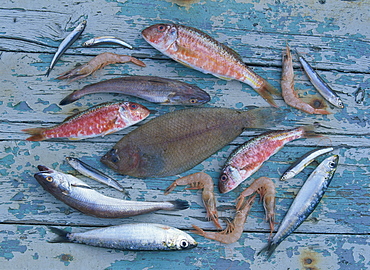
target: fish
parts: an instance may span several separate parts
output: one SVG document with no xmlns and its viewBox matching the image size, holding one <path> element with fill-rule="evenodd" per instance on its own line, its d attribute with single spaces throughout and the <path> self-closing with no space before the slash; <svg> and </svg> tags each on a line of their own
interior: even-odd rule
<svg viewBox="0 0 370 270">
<path fill-rule="evenodd" d="M 117 181 L 93 167 L 78 159 L 73 157 L 67 157 L 65 158 L 69 165 L 79 172 L 80 173 L 99 182 L 114 188 L 120 191 L 125 193 L 126 196 L 128 196 L 127 192 Z"/>
<path fill-rule="evenodd" d="M 40 141 L 52 138 L 68 138 L 72 140 L 77 140 L 107 135 L 128 127 L 137 123 L 149 116 L 150 112 L 145 106 L 132 102 L 107 102 L 92 107 L 67 118 L 61 123 L 52 127 L 23 129 L 22 131 L 31 135 L 33 135 L 25 140 L 31 141 Z"/>
<path fill-rule="evenodd" d="M 88 94 L 105 92 L 112 93 L 116 93 L 133 96 L 155 103 L 159 103 L 163 105 L 199 105 L 207 103 L 210 99 L 209 94 L 195 85 L 190 84 L 176 80 L 152 76 L 125 76 L 127 77 L 122 77 L 110 79 L 85 86 L 81 89 L 73 92 L 63 99 L 60 103 L 60 105 L 64 105 L 69 104 Z"/>
<path fill-rule="evenodd" d="M 75 42 L 85 29 L 87 22 L 88 21 L 84 20 L 62 41 L 58 48 L 56 53 L 55 54 L 47 71 L 45 76 L 49 76 L 50 73 L 52 69 L 55 65 L 56 63 L 68 48 Z"/>
<path fill-rule="evenodd" d="M 234 189 L 250 176 L 258 170 L 263 164 L 267 160 L 281 149 L 287 143 L 293 140 L 317 136 L 312 130 L 314 126 L 302 126 L 292 129 L 266 132 L 246 142 L 237 148 L 231 153 L 222 170 L 218 185 L 219 191 L 222 193 L 227 193 Z"/>
<path fill-rule="evenodd" d="M 331 88 L 319 75 L 305 59 L 299 54 L 298 53 L 300 63 L 301 63 L 303 68 L 309 79 L 313 85 L 324 98 L 325 99 L 330 103 L 335 106 L 339 108 L 344 108 L 344 104 L 340 98 Z"/>
<path fill-rule="evenodd" d="M 229 143 L 242 133 L 247 128 L 261 128 L 279 123 L 285 116 L 282 110 L 275 108 L 258 108 L 247 111 L 213 107 L 193 107 L 185 109 L 173 111 L 154 118 L 127 134 L 110 150 L 100 159 L 102 163 L 121 174 L 137 177 L 162 177 L 176 175 L 186 171 L 198 164 Z"/>
<path fill-rule="evenodd" d="M 102 37 L 97 37 L 90 39 L 82 44 L 82 46 L 87 47 L 88 47 L 103 43 L 112 43 L 117 44 L 130 49 L 133 49 L 133 47 L 121 39 L 117 38 L 113 36 L 100 36 Z"/>
<path fill-rule="evenodd" d="M 302 170 L 312 162 L 313 162 L 315 158 L 319 156 L 330 152 L 334 150 L 334 148 L 332 147 L 325 147 L 327 148 L 315 149 L 306 153 L 289 167 L 280 178 L 281 181 L 285 181 L 292 178 L 302 171 Z"/>
<path fill-rule="evenodd" d="M 281 81 L 282 95 L 285 102 L 290 106 L 303 111 L 310 114 L 331 114 L 327 110 L 318 108 L 316 108 L 310 104 L 303 101 L 299 98 L 297 93 L 294 88 L 294 75 L 292 57 L 289 46 L 286 44 L 286 50 L 283 54 L 282 65 L 282 74 Z M 312 101 L 311 101 L 313 105 L 318 104 L 324 104 L 324 101 L 315 97 Z"/>
<path fill-rule="evenodd" d="M 303 185 L 294 199 L 289 209 L 283 219 L 276 233 L 268 243 L 257 255 L 266 252 L 268 258 L 270 257 L 281 242 L 300 226 L 303 222 L 313 211 L 319 203 L 328 187 L 333 177 L 338 165 L 339 157 L 338 155 L 332 155 L 321 162 L 317 168 L 312 172 Z"/>
<path fill-rule="evenodd" d="M 48 227 L 52 232 L 58 235 L 55 239 L 48 241 L 52 243 L 76 243 L 99 247 L 123 250 L 142 251 L 165 251 L 188 250 L 196 247 L 198 243 L 188 234 L 176 228 L 165 225 L 153 223 L 135 223 L 133 224 L 125 224 L 89 230 L 84 232 L 76 232 L 72 233 L 55 227 Z"/>
<path fill-rule="evenodd" d="M 124 218 L 148 213 L 159 210 L 174 211 L 187 209 L 189 205 L 188 201 L 180 200 L 161 202 L 131 201 L 106 196 L 96 191 L 84 182 L 70 174 L 65 174 L 49 168 L 40 164 L 38 167 L 39 171 L 34 176 L 35 178 L 42 187 L 57 199 L 71 207 L 87 215 L 94 216 L 100 218 Z"/>
<path fill-rule="evenodd" d="M 277 106 L 271 95 L 281 95 L 269 82 L 257 74 L 244 63 L 242 58 L 234 51 L 205 33 L 195 28 L 176 24 L 156 24 L 145 28 L 142 32 L 143 38 L 151 45 L 165 55 L 186 66 L 202 72 L 206 74 L 211 74 L 219 78 L 229 80 L 234 79 L 240 81 L 249 85 L 267 101 L 272 106 L 277 107 Z"/>
</svg>

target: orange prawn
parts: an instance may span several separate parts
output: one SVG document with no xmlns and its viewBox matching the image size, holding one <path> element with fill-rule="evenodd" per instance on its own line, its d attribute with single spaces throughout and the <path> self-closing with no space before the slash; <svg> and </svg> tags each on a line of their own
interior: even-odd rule
<svg viewBox="0 0 370 270">
<path fill-rule="evenodd" d="M 203 189 L 202 196 L 203 203 L 206 209 L 207 213 L 206 217 L 210 220 L 212 220 L 216 227 L 222 229 L 222 228 L 218 220 L 218 214 L 216 206 L 216 200 L 213 192 L 214 184 L 212 178 L 207 174 L 203 172 L 198 172 L 178 179 L 173 182 L 165 191 L 165 195 L 169 194 L 176 186 L 181 185 L 190 185 L 189 189 Z"/>
<path fill-rule="evenodd" d="M 131 62 L 139 66 L 143 67 L 147 66 L 143 62 L 133 57 L 126 55 L 119 55 L 114 53 L 106 52 L 101 54 L 100 54 L 95 57 L 87 63 L 83 65 L 77 67 L 60 75 L 60 76 L 56 78 L 60 80 L 65 79 L 71 79 L 71 82 L 88 76 L 97 70 L 102 68 L 109 64 L 122 63 Z"/>
<path fill-rule="evenodd" d="M 236 242 L 241 236 L 243 232 L 244 226 L 249 212 L 256 196 L 255 194 L 253 197 L 249 198 L 241 209 L 237 211 L 235 216 L 232 222 L 228 221 L 226 229 L 220 232 L 207 232 L 198 227 L 199 226 L 192 225 L 195 230 L 190 232 L 192 232 L 205 237 L 206 238 L 218 241 L 225 244 L 230 244 Z"/>
<path fill-rule="evenodd" d="M 293 69 L 292 56 L 288 45 L 286 45 L 286 53 L 283 52 L 282 65 L 282 74 L 281 81 L 282 95 L 285 102 L 289 105 L 295 108 L 311 114 L 331 114 L 327 110 L 313 107 L 318 105 L 321 106 L 325 103 L 317 97 L 312 102 L 314 106 L 304 102 L 298 97 L 298 95 L 294 89 L 294 74 Z"/>
<path fill-rule="evenodd" d="M 251 195 L 255 192 L 259 194 L 261 199 L 263 199 L 263 203 L 265 211 L 266 221 L 269 222 L 270 228 L 270 237 L 274 230 L 275 220 L 275 186 L 273 182 L 270 178 L 264 177 L 260 177 L 253 182 L 250 186 L 243 191 L 237 199 L 236 209 L 239 210 L 242 206 L 244 202 L 244 198 Z"/>
</svg>

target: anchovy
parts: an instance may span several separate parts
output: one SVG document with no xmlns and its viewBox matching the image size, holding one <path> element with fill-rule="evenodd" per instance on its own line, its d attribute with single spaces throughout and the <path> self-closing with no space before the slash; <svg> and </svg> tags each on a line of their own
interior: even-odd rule
<svg viewBox="0 0 370 270">
<path fill-rule="evenodd" d="M 299 56 L 299 60 L 301 63 L 305 71 L 311 82 L 321 95 L 329 102 L 333 105 L 339 108 L 344 108 L 344 105 L 340 98 L 330 87 L 318 74 L 306 60 L 300 55 Z"/>
<path fill-rule="evenodd" d="M 170 251 L 191 249 L 197 246 L 197 242 L 188 234 L 176 228 L 164 225 L 151 223 L 138 223 L 134 224 L 126 224 L 95 229 L 79 233 L 71 233 L 54 227 L 50 227 L 50 230 L 58 235 L 58 237 L 48 242 L 55 243 L 70 242 L 100 247 L 124 250 L 143 250 Z"/>
<path fill-rule="evenodd" d="M 339 158 L 338 155 L 334 155 L 327 158 L 315 169 L 302 186 L 289 209 L 281 223 L 276 233 L 272 239 L 270 239 L 268 244 L 258 254 L 258 255 L 263 252 L 267 252 L 267 257 L 270 257 L 279 244 L 302 224 L 305 219 L 311 214 L 321 200 L 333 177 L 337 167 Z"/>
<path fill-rule="evenodd" d="M 125 193 L 126 197 L 128 194 L 126 190 L 115 180 L 109 176 L 82 161 L 76 158 L 70 157 L 66 157 L 66 160 L 71 167 L 72 167 L 80 173 L 99 182 L 114 188 L 120 191 Z"/>
<path fill-rule="evenodd" d="M 133 49 L 133 47 L 121 39 L 117 38 L 113 36 L 102 36 L 100 37 L 96 37 L 89 40 L 83 43 L 82 46 L 87 47 L 88 47 L 102 43 L 112 43 L 120 45 L 126 47 L 130 49 Z"/>
<path fill-rule="evenodd" d="M 64 52 L 75 42 L 85 29 L 87 21 L 83 20 L 69 35 L 65 38 L 59 46 L 57 50 L 46 73 L 46 76 L 49 76 L 50 72 Z"/>
<path fill-rule="evenodd" d="M 332 147 L 329 147 L 320 149 L 315 149 L 313 150 L 308 152 L 300 158 L 295 162 L 285 171 L 280 180 L 285 181 L 292 178 L 299 173 L 307 166 L 317 157 L 326 153 L 333 151 L 335 149 Z"/>
<path fill-rule="evenodd" d="M 190 206 L 187 201 L 180 200 L 164 202 L 155 202 L 135 201 L 123 200 L 106 196 L 92 189 L 91 187 L 81 180 L 71 175 L 62 173 L 48 168 L 46 166 L 38 165 L 39 172 L 33 175 L 43 188 L 55 197 L 71 207 L 80 211 L 85 214 L 95 216 L 101 218 L 120 218 L 138 215 L 160 210 L 165 210 L 169 211 L 186 209 Z"/>
</svg>

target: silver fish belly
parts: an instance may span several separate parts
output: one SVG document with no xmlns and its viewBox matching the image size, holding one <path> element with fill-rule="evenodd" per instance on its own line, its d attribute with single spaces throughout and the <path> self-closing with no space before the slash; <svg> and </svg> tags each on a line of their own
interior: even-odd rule
<svg viewBox="0 0 370 270">
<path fill-rule="evenodd" d="M 320 201 L 329 185 L 337 167 L 339 158 L 338 155 L 334 155 L 327 158 L 319 164 L 319 166 L 315 169 L 302 186 L 289 209 L 282 221 L 276 233 L 266 246 L 258 253 L 267 252 L 267 257 L 270 257 L 279 244 L 288 236 L 301 225 L 306 218 L 312 213 Z"/>
<path fill-rule="evenodd" d="M 88 47 L 103 43 L 110 43 L 117 44 L 130 49 L 133 49 L 133 47 L 121 39 L 117 38 L 113 36 L 103 36 L 99 37 L 93 38 L 83 43 L 82 46 L 87 47 Z"/>
<path fill-rule="evenodd" d="M 80 233 L 69 233 L 63 230 L 51 227 L 50 230 L 60 236 L 50 241 L 51 243 L 70 242 L 84 244 L 93 246 L 126 250 L 158 250 L 165 251 L 184 250 L 193 248 L 197 246 L 197 242 L 188 234 L 176 228 L 164 225 L 151 223 L 138 223 L 134 224 L 127 224 L 103 228 L 95 229 Z"/>
</svg>

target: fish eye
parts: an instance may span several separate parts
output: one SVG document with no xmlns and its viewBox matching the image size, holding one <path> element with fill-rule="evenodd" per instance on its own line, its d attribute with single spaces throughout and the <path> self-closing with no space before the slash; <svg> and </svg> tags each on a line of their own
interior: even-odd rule
<svg viewBox="0 0 370 270">
<path fill-rule="evenodd" d="M 45 179 L 46 181 L 51 182 L 53 181 L 53 177 L 49 176 L 48 175 Z"/>
<path fill-rule="evenodd" d="M 222 174 L 224 175 L 221 175 L 220 180 L 224 182 L 225 181 L 229 178 L 228 177 L 226 174 Z"/>
<path fill-rule="evenodd" d="M 192 99 L 189 99 L 189 102 L 194 104 L 198 102 L 198 99 L 194 98 L 190 98 Z"/>
<path fill-rule="evenodd" d="M 330 162 L 329 165 L 330 168 L 335 168 L 336 167 L 336 163 L 334 162 Z"/>
<path fill-rule="evenodd" d="M 189 245 L 188 241 L 184 239 L 180 241 L 180 247 L 183 249 L 187 248 Z"/>
<path fill-rule="evenodd" d="M 114 163 L 116 163 L 120 160 L 118 155 L 117 154 L 118 150 L 117 152 L 117 149 L 111 149 L 108 153 L 109 156 L 111 161 Z"/>
<path fill-rule="evenodd" d="M 138 105 L 136 104 L 132 104 L 131 103 L 130 108 L 134 110 L 138 108 Z"/>
<path fill-rule="evenodd" d="M 165 26 L 164 25 L 160 25 L 157 27 L 158 31 L 163 32 L 164 32 L 165 28 Z"/>
</svg>

